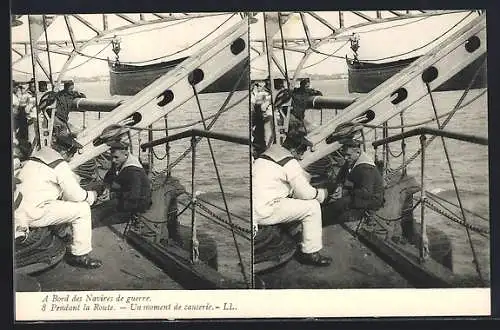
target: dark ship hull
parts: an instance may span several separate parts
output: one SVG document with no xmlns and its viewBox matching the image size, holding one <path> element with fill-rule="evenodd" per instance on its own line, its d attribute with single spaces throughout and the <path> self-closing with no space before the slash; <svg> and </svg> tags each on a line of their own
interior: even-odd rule
<svg viewBox="0 0 500 330">
<path fill-rule="evenodd" d="M 172 70 L 179 64 L 183 62 L 188 57 L 184 57 L 171 61 L 139 66 L 119 63 L 115 62 L 108 62 L 110 78 L 110 95 L 126 95 L 131 96 L 136 94 L 157 79 L 166 73 Z M 225 74 L 219 79 L 200 92 L 207 93 L 230 92 L 238 80 L 246 65 L 247 64 L 243 61 Z M 249 80 L 244 76 L 236 87 L 236 90 L 248 90 Z"/>
</svg>

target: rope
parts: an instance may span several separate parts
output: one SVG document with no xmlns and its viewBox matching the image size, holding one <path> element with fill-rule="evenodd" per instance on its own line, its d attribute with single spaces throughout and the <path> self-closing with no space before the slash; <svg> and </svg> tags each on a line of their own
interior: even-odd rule
<svg viewBox="0 0 500 330">
<path fill-rule="evenodd" d="M 418 203 L 415 204 L 415 205 L 408 209 L 403 209 L 401 213 L 402 213 L 402 215 L 396 218 L 387 218 L 374 213 L 372 214 L 374 215 L 381 220 L 388 222 L 394 222 L 402 220 L 406 215 L 406 213 L 408 213 L 413 212 L 415 208 L 420 204 Z M 418 201 L 420 202 L 419 199 Z"/>
<path fill-rule="evenodd" d="M 245 69 L 246 71 L 250 62 L 247 62 L 240 75 L 237 81 L 234 85 L 231 91 L 226 98 L 223 104 L 217 113 L 213 116 L 212 120 L 206 127 L 210 130 L 214 126 L 218 119 L 222 114 L 225 110 L 228 103 L 231 98 L 244 75 Z M 191 151 L 191 146 L 189 146 L 179 157 L 166 167 L 167 168 L 155 174 L 158 175 L 164 174 L 170 172 L 172 168 L 173 168 L 188 155 Z M 197 137 L 195 140 L 195 146 L 201 141 L 201 137 Z M 156 187 L 158 183 L 154 181 L 153 177 L 153 187 Z M 236 103 L 231 106 L 231 108 L 243 100 L 243 98 Z M 206 118 L 200 121 L 205 125 L 204 121 Z"/>
<path fill-rule="evenodd" d="M 448 213 L 456 219 L 460 219 L 460 217 L 455 213 L 451 210 L 445 206 L 440 202 L 435 199 L 436 196 L 431 196 L 433 195 L 429 196 L 432 200 L 435 203 L 441 207 L 445 211 L 450 212 Z M 443 201 L 447 202 L 446 200 Z M 430 193 L 428 192 L 427 192 L 428 194 Z"/>
<path fill-rule="evenodd" d="M 379 31 L 384 30 L 391 29 L 395 27 L 399 27 L 408 25 L 416 23 L 426 19 L 429 19 L 430 17 L 431 16 L 427 16 L 413 21 L 396 25 L 392 25 L 387 27 L 379 28 L 375 28 L 370 30 L 360 31 L 355 33 L 359 34 L 363 34 L 366 33 Z"/>
<path fill-rule="evenodd" d="M 284 60 L 285 80 L 287 84 L 287 89 L 290 89 L 290 84 L 288 74 L 287 64 L 285 51 L 284 47 L 282 47 L 283 59 Z M 283 31 L 282 26 L 281 18 L 281 14 L 282 13 L 278 12 L 278 22 L 280 31 L 281 39 L 282 43 L 284 43 Z"/>
<path fill-rule="evenodd" d="M 163 157 L 159 157 L 155 151 L 153 146 L 151 149 L 154 156 L 157 160 L 163 160 L 167 157 L 168 153 L 168 151 L 166 151 L 164 156 Z"/>
<path fill-rule="evenodd" d="M 439 119 L 444 117 L 456 111 L 464 108 L 478 99 L 486 93 L 487 91 L 485 88 L 484 90 L 473 98 L 456 109 L 450 111 L 442 114 L 437 117 Z M 431 119 L 411 124 L 401 125 L 391 126 L 387 126 L 388 129 L 394 129 L 409 128 L 423 125 L 432 122 L 436 121 L 436 117 L 429 118 Z M 368 128 L 383 128 L 383 126 L 381 125 L 363 124 L 359 124 L 361 125 Z"/>
<path fill-rule="evenodd" d="M 142 64 L 159 60 L 181 53 L 197 45 L 209 37 L 218 30 L 231 19 L 235 16 L 234 12 L 232 15 L 219 25 L 213 30 L 203 37 L 192 44 L 182 49 L 169 54 L 164 55 L 152 59 L 141 61 L 130 61 L 124 62 L 120 61 L 121 64 Z M 108 58 L 101 58 L 92 56 L 93 60 L 94 59 L 100 60 L 108 62 Z M 88 57 L 90 56 L 88 55 L 78 52 L 80 55 Z M 162 28 L 161 29 L 169 27 L 175 24 L 170 25 Z M 140 31 L 136 33 L 147 32 L 145 31 Z M 154 28 L 150 30 L 155 30 Z M 180 22 L 183 23 L 185 22 Z"/>
<path fill-rule="evenodd" d="M 216 174 L 217 180 L 222 196 L 227 215 L 230 223 L 232 223 L 231 216 L 228 206 L 221 179 L 217 164 L 211 143 L 211 139 L 206 138 L 209 148 L 212 160 Z M 239 247 L 238 242 L 237 242 L 234 229 L 231 226 L 231 231 L 234 243 L 240 264 L 242 274 L 246 283 L 251 284 L 248 280 L 245 268 Z M 203 113 L 196 88 L 196 86 L 192 84 L 193 91 L 201 118 L 203 122 L 204 129 L 207 130 L 207 126 L 204 119 Z"/>
<path fill-rule="evenodd" d="M 440 129 L 444 129 L 454 115 L 461 107 L 463 101 L 477 78 L 480 71 L 483 67 L 487 61 L 484 60 L 481 66 L 479 66 L 464 92 L 455 106 L 453 110 L 448 113 L 448 116 L 439 128 Z M 392 180 L 394 176 L 402 169 L 406 167 L 418 157 L 421 154 L 422 150 L 421 148 L 414 153 L 408 160 L 403 162 L 398 168 L 394 169 L 392 174 L 387 175 L 385 179 L 386 183 Z M 426 147 L 437 137 L 432 135 L 426 142 Z"/>
<path fill-rule="evenodd" d="M 167 130 L 171 130 L 187 128 L 191 127 L 200 123 L 202 123 L 202 120 L 198 120 L 190 123 L 185 124 L 176 126 L 157 128 L 146 128 L 148 127 L 143 128 L 131 126 L 123 125 L 114 125 L 114 127 L 119 128 L 126 128 L 132 130 L 143 131 L 162 132 Z M 238 105 L 248 97 L 248 94 L 247 94 L 231 105 L 212 115 L 205 117 L 205 120 L 211 119 L 217 117 L 233 108 Z"/>
<path fill-rule="evenodd" d="M 394 158 L 398 158 L 403 154 L 403 150 L 402 149 L 398 155 L 396 155 L 394 154 L 391 149 L 389 144 L 387 144 L 387 150 L 390 155 Z"/>
<path fill-rule="evenodd" d="M 46 16 L 44 15 L 42 16 L 43 20 L 44 30 L 45 39 L 47 47 L 47 54 L 49 70 L 49 77 L 50 83 L 53 90 L 54 85 L 53 82 L 52 73 L 52 69 L 50 55 L 48 38 L 47 33 L 47 29 Z"/>
<path fill-rule="evenodd" d="M 441 139 L 447 162 L 454 188 L 463 218 L 464 224 L 466 223 L 466 216 L 464 211 L 457 184 L 448 150 L 445 141 L 444 137 L 441 137 Z M 473 256 L 473 261 L 476 267 L 476 270 L 481 281 L 484 285 L 484 282 L 478 260 L 473 241 L 468 227 L 464 225 L 470 246 Z M 426 83 L 426 85 L 432 106 L 434 112 L 436 117 L 438 116 L 436 107 L 431 89 L 429 83 Z M 440 120 L 436 119 L 438 128 L 441 126 L 439 121 Z"/>
<path fill-rule="evenodd" d="M 303 67 L 302 69 L 306 69 L 321 63 L 331 57 L 338 58 L 342 58 L 343 60 L 343 57 L 338 56 L 334 56 L 337 52 L 341 50 L 349 41 L 346 41 L 345 43 L 340 46 L 340 47 L 333 51 L 333 53 L 329 54 L 325 54 L 319 53 L 323 55 L 327 55 L 326 57 L 316 62 L 309 65 Z M 310 48 L 314 51 L 312 52 L 320 52 L 315 50 L 314 48 Z"/>
</svg>

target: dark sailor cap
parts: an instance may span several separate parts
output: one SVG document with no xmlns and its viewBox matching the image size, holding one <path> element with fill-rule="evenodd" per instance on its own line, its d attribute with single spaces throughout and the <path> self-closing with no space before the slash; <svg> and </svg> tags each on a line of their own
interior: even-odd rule
<svg viewBox="0 0 500 330">
<path fill-rule="evenodd" d="M 72 137 L 68 135 L 58 135 L 56 138 L 56 143 L 62 147 L 66 148 L 67 149 L 81 149 L 83 146 L 79 143 Z"/>
<path fill-rule="evenodd" d="M 128 150 L 129 148 L 129 144 L 123 141 L 117 140 L 115 140 L 108 143 L 108 146 L 109 144 L 111 150 Z"/>
<path fill-rule="evenodd" d="M 354 139 L 348 138 L 343 139 L 339 140 L 339 143 L 345 147 L 360 147 L 362 143 L 361 141 Z"/>
<path fill-rule="evenodd" d="M 288 149 L 289 147 L 296 148 L 301 148 L 312 147 L 312 143 L 306 138 L 306 134 L 302 131 L 292 130 L 287 133 L 286 138 L 283 144 L 284 147 Z"/>
</svg>

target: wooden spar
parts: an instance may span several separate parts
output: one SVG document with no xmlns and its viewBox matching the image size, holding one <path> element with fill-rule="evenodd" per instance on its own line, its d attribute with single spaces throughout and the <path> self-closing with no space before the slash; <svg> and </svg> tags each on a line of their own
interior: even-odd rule
<svg viewBox="0 0 500 330">
<path fill-rule="evenodd" d="M 273 113 L 272 130 L 275 131 L 277 125 L 276 125 L 274 113 L 275 113 L 274 98 L 275 93 L 273 81 L 274 81 L 274 70 L 272 69 L 273 49 L 273 38 L 279 30 L 279 25 L 278 21 L 281 19 L 279 13 L 264 13 L 264 28 L 266 41 L 265 46 L 265 52 L 267 60 L 268 70 L 268 76 L 270 89 L 272 113 Z M 273 143 L 277 142 L 274 138 Z M 269 143 L 269 141 L 265 141 L 265 143 Z M 275 138 L 278 135 L 274 135 Z"/>
<path fill-rule="evenodd" d="M 339 124 L 349 122 L 370 108 L 375 112 L 375 117 L 371 123 L 375 125 L 381 124 L 409 107 L 427 95 L 427 90 L 421 76 L 426 69 L 433 67 L 438 71 L 437 77 L 429 83 L 431 90 L 435 89 L 486 52 L 486 22 L 485 15 L 481 15 L 426 54 L 376 88 L 371 92 L 348 107 L 338 116 L 311 132 L 308 137 L 313 145 L 312 151 L 307 150 L 300 164 L 305 167 L 333 152 L 339 148 L 339 144 L 335 142 L 329 145 L 325 144 L 325 139 L 332 133 Z M 408 94 L 397 104 L 392 103 L 395 95 L 403 95 Z"/>
<path fill-rule="evenodd" d="M 102 17 L 103 21 L 103 30 L 106 31 L 108 30 L 108 21 L 106 13 L 105 15 L 104 13 Z"/>
<path fill-rule="evenodd" d="M 370 22 L 375 22 L 378 20 L 376 19 L 375 19 L 361 12 L 357 11 L 350 11 L 354 14 Z"/>
<path fill-rule="evenodd" d="M 196 84 L 198 91 L 202 90 L 218 79 L 238 64 L 248 58 L 248 28 L 246 20 L 242 20 L 220 36 L 187 59 L 178 66 L 129 99 L 113 111 L 105 118 L 101 120 L 93 127 L 83 130 L 77 137 L 78 142 L 85 147 L 71 160 L 70 167 L 75 168 L 109 149 L 105 144 L 94 146 L 93 141 L 98 138 L 105 128 L 118 123 L 133 115 L 141 117 L 139 122 L 134 125 L 140 128 L 145 128 L 165 115 L 177 109 L 189 100 L 194 97 L 192 87 L 188 81 L 188 75 L 194 72 L 203 73 L 202 80 Z"/>
<path fill-rule="evenodd" d="M 72 15 L 83 24 L 88 27 L 88 28 L 92 30 L 98 35 L 102 34 L 103 31 L 100 30 L 91 23 L 84 18 L 80 15 L 74 14 L 76 15 Z"/>
<path fill-rule="evenodd" d="M 125 15 L 121 14 L 115 14 L 116 16 L 121 18 L 126 21 L 135 25 L 137 22 L 134 20 L 130 18 Z"/>
</svg>

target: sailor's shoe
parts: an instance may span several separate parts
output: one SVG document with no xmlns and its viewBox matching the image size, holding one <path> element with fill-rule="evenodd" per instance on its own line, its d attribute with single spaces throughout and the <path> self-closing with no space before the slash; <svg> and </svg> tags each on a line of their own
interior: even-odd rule
<svg viewBox="0 0 500 330">
<path fill-rule="evenodd" d="M 319 252 L 309 253 L 304 253 L 299 251 L 297 254 L 297 259 L 300 263 L 305 264 L 323 267 L 328 266 L 332 263 L 332 258 L 325 256 L 321 255 Z"/>
<path fill-rule="evenodd" d="M 67 263 L 75 267 L 78 267 L 90 269 L 94 269 L 98 268 L 102 266 L 102 262 L 101 261 L 97 259 L 91 258 L 89 254 L 84 254 L 86 255 L 77 256 L 73 255 L 69 255 L 68 258 Z"/>
</svg>

